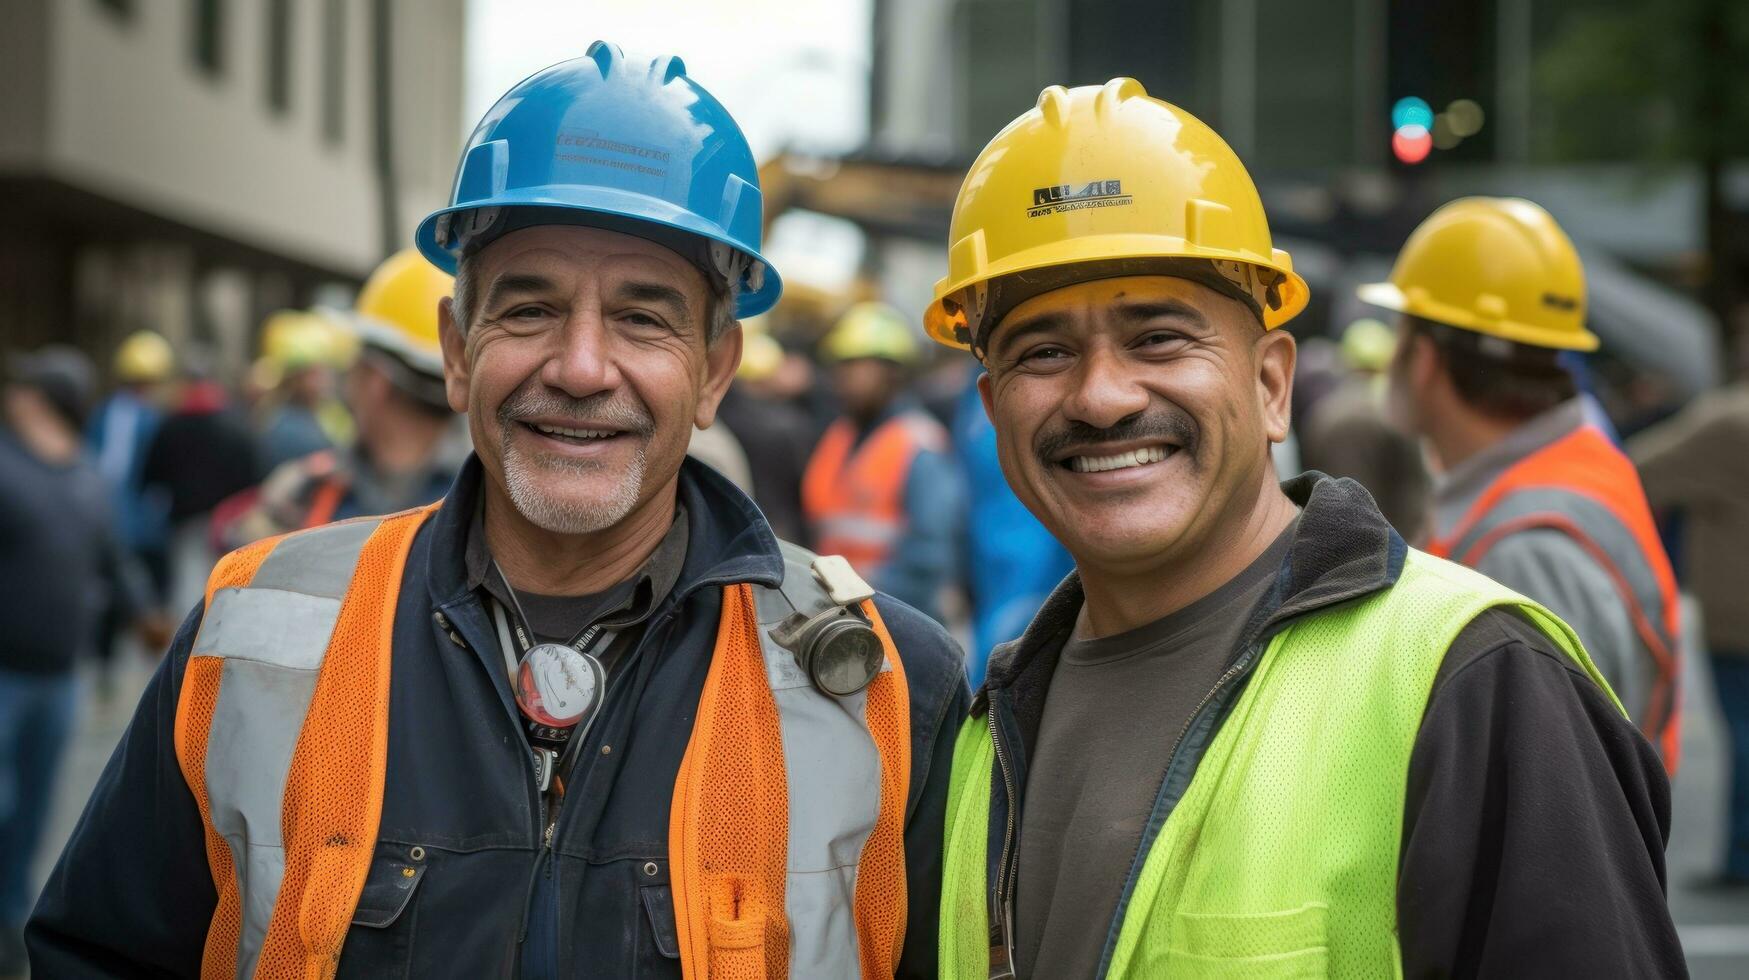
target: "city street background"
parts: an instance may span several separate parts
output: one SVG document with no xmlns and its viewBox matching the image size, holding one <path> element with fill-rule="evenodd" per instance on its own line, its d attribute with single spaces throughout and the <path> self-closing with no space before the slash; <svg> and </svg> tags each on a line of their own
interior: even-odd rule
<svg viewBox="0 0 1749 980">
<path fill-rule="evenodd" d="M 1236 149 L 1260 187 L 1275 238 L 1312 286 L 1312 306 L 1290 325 L 1301 351 L 1296 411 L 1345 386 L 1375 383 L 1391 353 L 1361 342 L 1387 332 L 1353 287 L 1382 278 L 1407 234 L 1441 203 L 1469 193 L 1527 197 L 1548 208 L 1585 258 L 1590 325 L 1603 349 L 1570 365 L 1595 408 L 1626 443 L 1738 379 L 1749 350 L 1749 5 L 1725 0 L 1496 0 L 1351 0 L 1314 4 L 1285 0 L 647 0 L 14 0 L 0 50 L 0 356 L 67 344 L 91 360 L 105 394 L 120 388 L 118 350 L 142 330 L 165 338 L 175 362 L 143 398 L 180 412 L 209 399 L 236 417 L 243 443 L 263 442 L 279 409 L 306 397 L 325 449 L 347 452 L 360 426 L 345 402 L 359 344 L 346 319 L 373 267 L 410 244 L 418 220 L 447 201 L 459 147 L 497 97 L 520 79 L 606 38 L 641 59 L 675 54 L 739 119 L 760 163 L 770 258 L 786 279 L 783 303 L 748 327 L 750 369 L 735 388 L 759 410 L 778 403 L 800 420 L 803 456 L 839 410 L 818 342 L 855 302 L 886 301 L 903 314 L 924 353 L 906 370 L 904 396 L 951 426 L 967 403 L 967 361 L 922 340 L 921 314 L 946 263 L 949 210 L 971 159 L 1048 84 L 1087 85 L 1126 75 L 1210 123 Z M 1696 978 L 1749 977 L 1749 888 L 1712 887 L 1722 864 L 1730 751 L 1692 601 L 1685 669 L 1684 746 L 1669 853 L 1670 902 Z M 141 649 L 128 624 L 110 624 L 118 646 L 106 663 L 80 650 L 77 718 L 33 868 L 41 884 L 125 725 L 159 651 Z M 149 627 L 181 621 L 231 528 L 211 501 L 176 514 Z M 941 593 L 941 616 L 979 666 L 989 647 L 972 624 L 976 603 L 964 555 Z M 266 450 L 217 499 L 252 493 L 274 470 Z M 1426 493 L 1423 483 L 1370 484 L 1375 496 Z M 738 466 L 759 474 L 753 435 L 743 430 Z M 1683 524 L 1663 527 L 1682 576 Z M 467 433 L 454 426 L 448 447 L 465 455 Z M 1277 458 L 1285 478 L 1299 467 L 1291 451 Z"/>
</svg>

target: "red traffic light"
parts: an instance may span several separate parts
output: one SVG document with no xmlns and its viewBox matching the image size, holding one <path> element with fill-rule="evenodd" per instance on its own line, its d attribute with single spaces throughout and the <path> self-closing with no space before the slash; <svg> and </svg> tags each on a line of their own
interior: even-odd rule
<svg viewBox="0 0 1749 980">
<path fill-rule="evenodd" d="M 1418 164 L 1427 158 L 1433 147 L 1433 139 L 1427 128 L 1420 125 L 1412 124 L 1398 128 L 1393 135 L 1391 143 L 1393 152 L 1397 159 L 1403 163 L 1411 165 Z"/>
</svg>

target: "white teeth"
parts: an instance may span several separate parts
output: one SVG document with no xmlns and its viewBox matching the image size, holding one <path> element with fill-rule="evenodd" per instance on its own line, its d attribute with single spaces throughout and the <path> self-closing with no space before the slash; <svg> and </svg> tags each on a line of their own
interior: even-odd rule
<svg viewBox="0 0 1749 980">
<path fill-rule="evenodd" d="M 574 429 L 538 424 L 531 424 L 536 430 L 546 434 L 564 436 L 572 438 L 606 438 L 617 434 L 611 431 L 603 430 Z"/>
<path fill-rule="evenodd" d="M 1076 456 L 1070 458 L 1069 465 L 1073 471 L 1081 473 L 1091 473 L 1122 469 L 1163 461 L 1169 453 L 1165 446 L 1151 446 L 1109 456 Z"/>
</svg>

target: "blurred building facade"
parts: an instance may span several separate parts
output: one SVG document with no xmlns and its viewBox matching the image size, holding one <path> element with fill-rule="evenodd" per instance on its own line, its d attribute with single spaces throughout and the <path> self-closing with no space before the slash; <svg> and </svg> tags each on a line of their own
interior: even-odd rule
<svg viewBox="0 0 1749 980">
<path fill-rule="evenodd" d="M 179 344 L 209 344 L 223 365 L 238 366 L 251 354 L 254 329 L 266 312 L 355 287 L 383 255 L 409 241 L 417 219 L 444 199 L 461 138 L 463 0 L 10 0 L 0 42 L 0 201 L 10 232 L 0 238 L 0 333 L 8 347 L 67 340 L 98 354 L 131 329 L 154 327 Z"/>
</svg>

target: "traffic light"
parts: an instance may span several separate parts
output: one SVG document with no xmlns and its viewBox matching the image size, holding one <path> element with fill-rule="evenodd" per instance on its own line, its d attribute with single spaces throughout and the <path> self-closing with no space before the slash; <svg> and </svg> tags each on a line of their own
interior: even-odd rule
<svg viewBox="0 0 1749 980">
<path fill-rule="evenodd" d="M 1411 124 L 1397 129 L 1392 138 L 1392 149 L 1397 159 L 1406 164 L 1419 164 L 1429 155 L 1433 147 L 1433 139 L 1427 128 L 1417 124 Z"/>
<path fill-rule="evenodd" d="M 1434 115 L 1430 106 L 1425 100 L 1414 95 L 1398 99 L 1391 110 L 1391 117 L 1394 131 L 1391 142 L 1393 153 L 1401 163 L 1412 165 L 1421 163 L 1431 153 L 1433 142 L 1430 131 L 1434 124 Z"/>
<path fill-rule="evenodd" d="M 1393 132 L 1391 140 L 1392 151 L 1397 160 L 1408 165 L 1419 164 L 1427 158 L 1433 149 L 1447 150 L 1455 148 L 1463 139 L 1480 132 L 1485 116 L 1479 104 L 1469 99 L 1456 99 L 1436 116 L 1428 102 L 1416 95 L 1397 99 L 1391 110 Z"/>
</svg>

